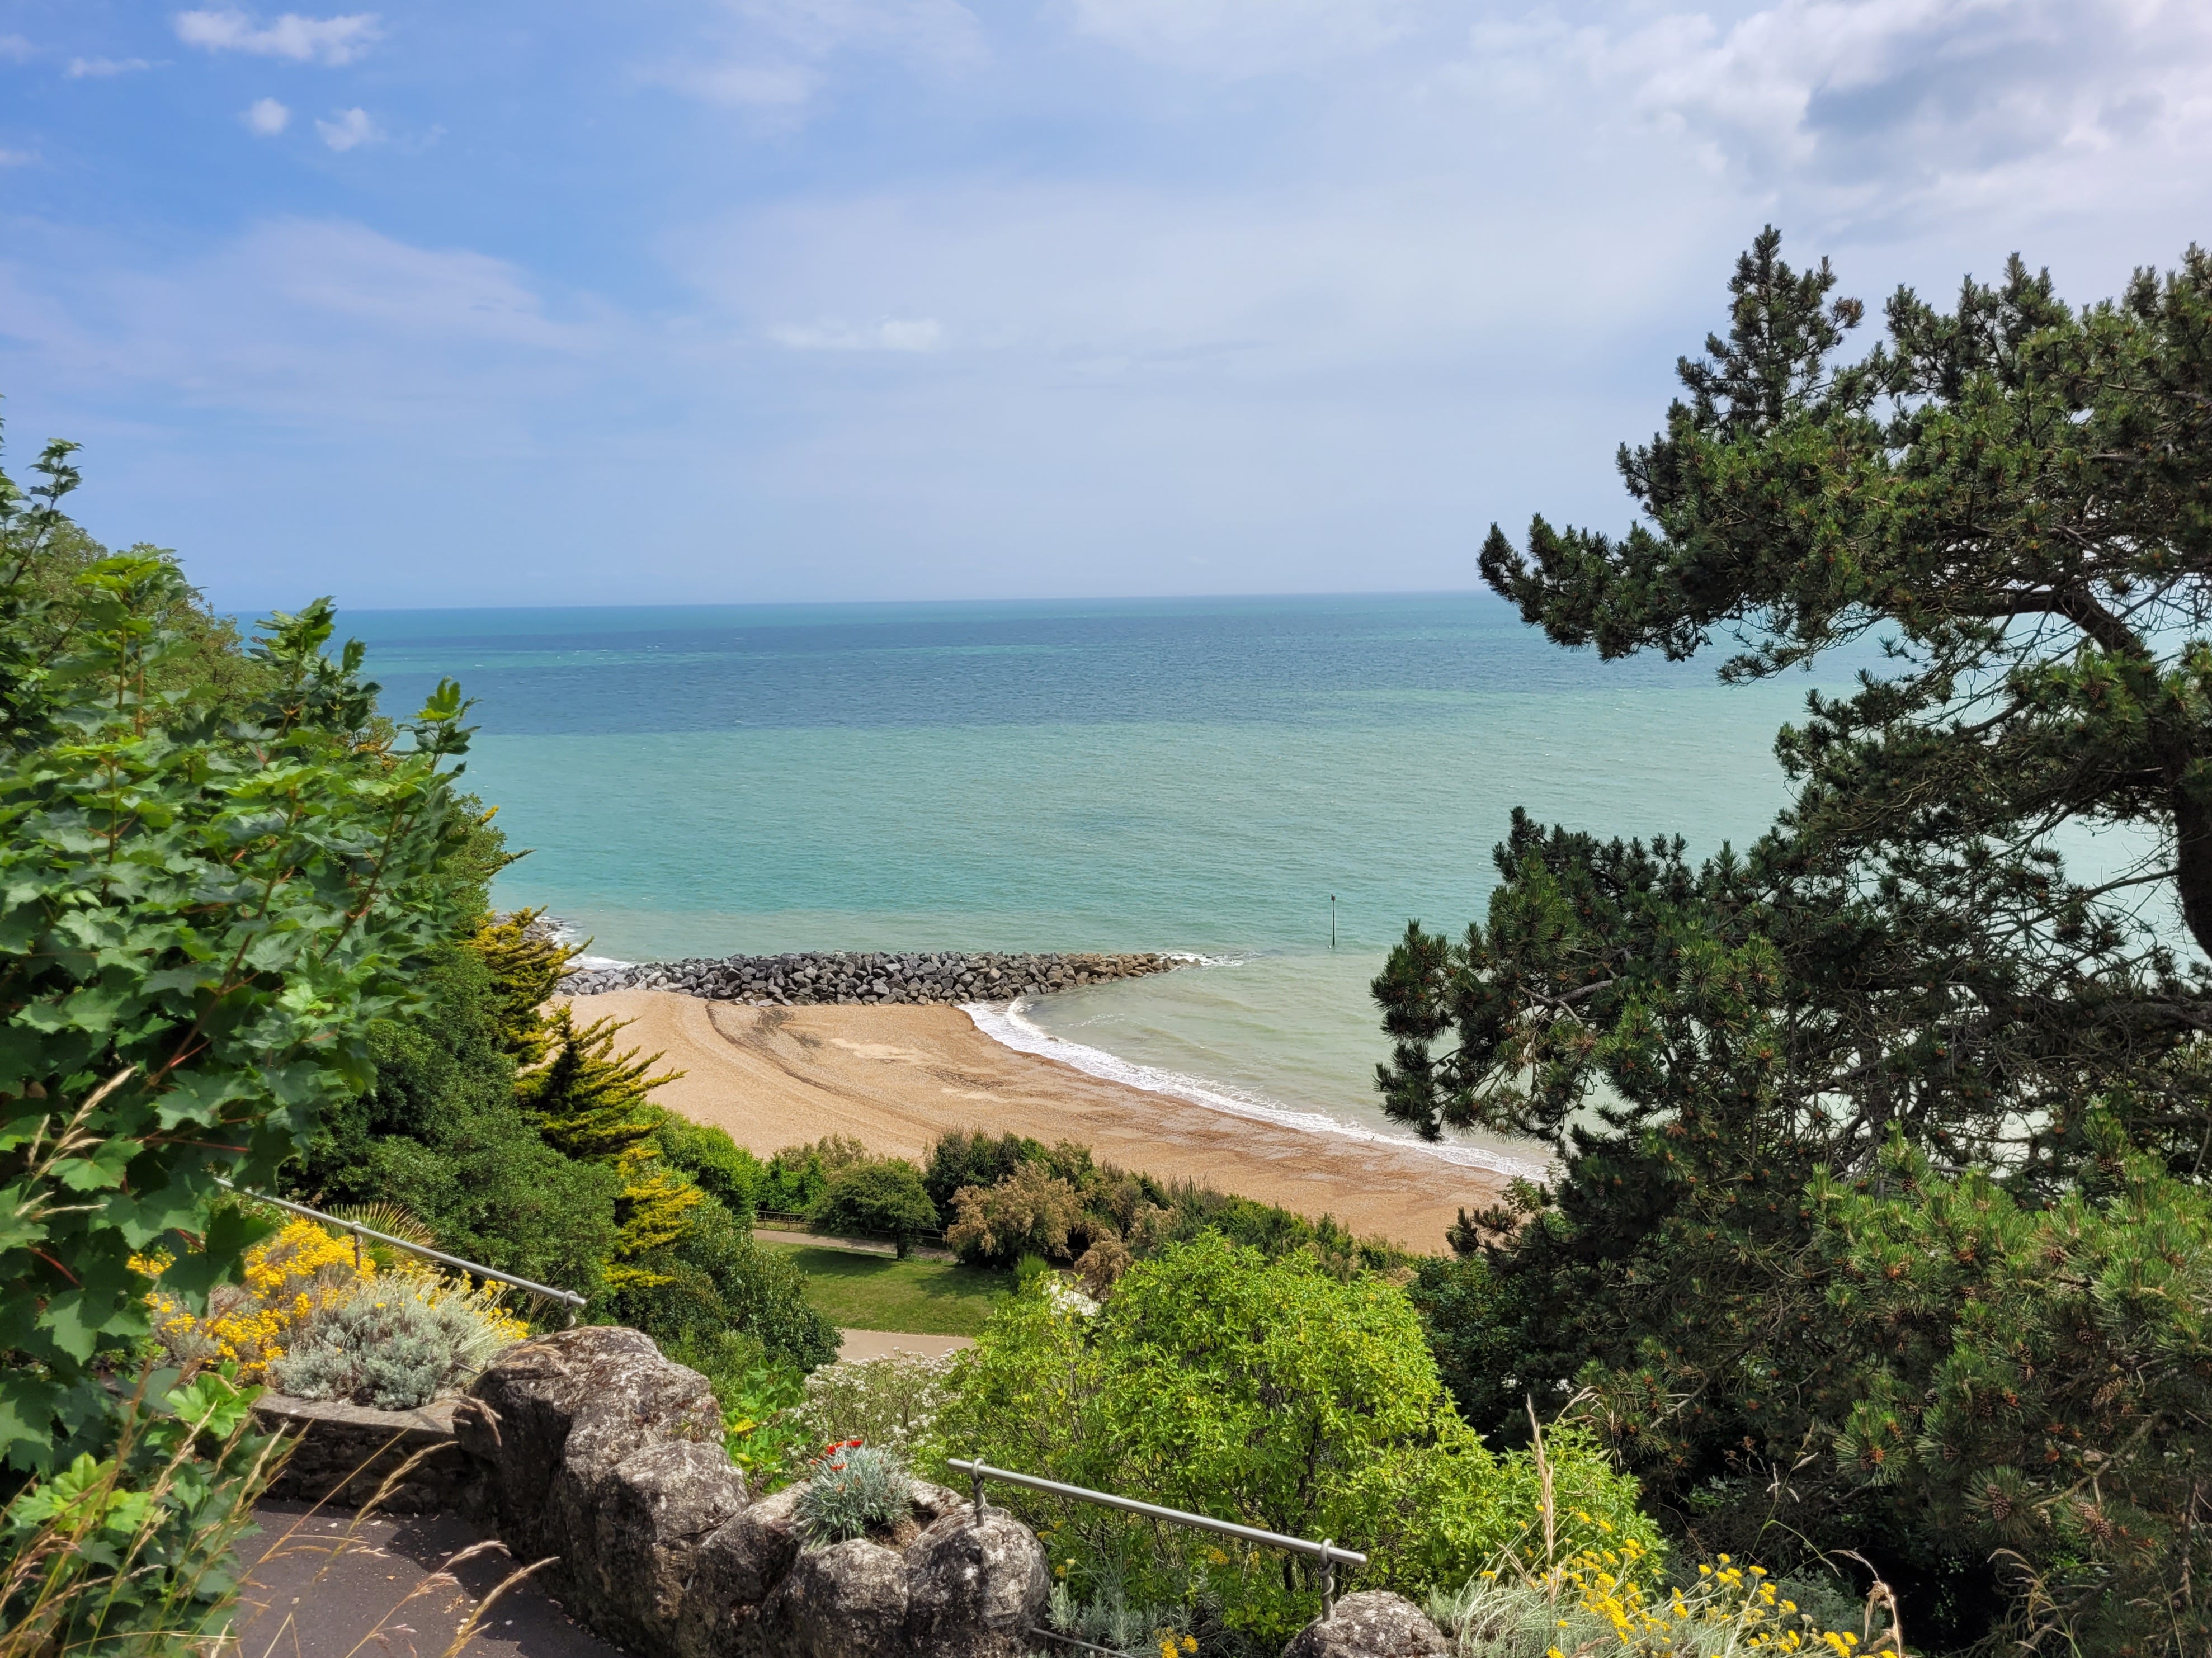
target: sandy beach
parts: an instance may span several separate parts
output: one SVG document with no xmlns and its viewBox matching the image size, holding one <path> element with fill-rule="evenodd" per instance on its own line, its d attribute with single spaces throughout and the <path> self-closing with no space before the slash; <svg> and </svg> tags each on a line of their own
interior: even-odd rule
<svg viewBox="0 0 2212 1658">
<path fill-rule="evenodd" d="M 1493 1199 L 1504 1177 L 1388 1145 L 1289 1128 L 1126 1086 L 992 1042 L 957 1007 L 912 1005 L 759 1007 L 655 991 L 625 990 L 574 999 L 579 1016 L 631 1020 L 621 1045 L 663 1053 L 665 1066 L 686 1073 L 655 1096 L 664 1105 L 726 1130 L 738 1144 L 762 1156 L 831 1133 L 851 1136 L 877 1152 L 919 1158 L 943 1132 L 975 1127 L 1087 1145 L 1100 1159 L 1161 1177 L 1186 1177 L 1312 1217 L 1328 1213 L 1361 1236 L 1381 1236 L 1418 1251 L 1440 1251 L 1455 1210 Z"/>
</svg>

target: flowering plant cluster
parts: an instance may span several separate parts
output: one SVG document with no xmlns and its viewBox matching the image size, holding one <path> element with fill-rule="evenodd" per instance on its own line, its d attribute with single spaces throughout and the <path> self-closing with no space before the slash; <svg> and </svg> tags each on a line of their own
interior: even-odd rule
<svg viewBox="0 0 2212 1658">
<path fill-rule="evenodd" d="M 156 1337 L 179 1363 L 235 1364 L 237 1381 L 261 1383 L 307 1328 L 354 1297 L 362 1285 L 391 1279 L 394 1290 L 434 1309 L 450 1309 L 498 1347 L 510 1345 L 528 1334 L 527 1324 L 501 1305 L 501 1291 L 494 1284 L 442 1274 L 410 1256 L 381 1269 L 369 1254 L 356 1257 L 353 1242 L 311 1221 L 299 1218 L 246 1252 L 241 1284 L 219 1286 L 209 1295 L 206 1312 L 196 1315 L 176 1296 L 158 1287 L 149 1293 Z M 150 1277 L 170 1265 L 166 1254 L 133 1258 L 132 1266 Z"/>
<path fill-rule="evenodd" d="M 1603 1631 L 1595 1640 L 1579 1639 L 1570 1651 L 1555 1642 L 1547 1658 L 1594 1658 L 1600 1653 L 1638 1658 L 1675 1658 L 1676 1655 L 1722 1658 L 1739 1652 L 1788 1655 L 1812 1652 L 1827 1658 L 1855 1658 L 1861 1637 L 1847 1632 L 1823 1630 L 1781 1591 L 1765 1568 L 1737 1566 L 1728 1553 L 1717 1556 L 1717 1564 L 1699 1564 L 1695 1583 L 1663 1587 L 1651 1579 L 1653 1556 L 1631 1538 L 1618 1548 L 1585 1549 L 1559 1569 L 1560 1587 L 1574 1594 L 1576 1609 L 1602 1621 Z"/>
</svg>

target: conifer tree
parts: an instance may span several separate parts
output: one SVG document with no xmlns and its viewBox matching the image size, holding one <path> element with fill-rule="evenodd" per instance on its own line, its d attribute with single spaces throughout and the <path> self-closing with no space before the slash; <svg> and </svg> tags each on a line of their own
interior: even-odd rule
<svg viewBox="0 0 2212 1658">
<path fill-rule="evenodd" d="M 1901 290 L 1887 306 L 1887 339 L 1855 359 L 1844 348 L 1864 307 L 1835 297 L 1829 267 L 1792 271 L 1770 229 L 1737 265 L 1728 331 L 1688 361 L 1664 431 L 1618 461 L 1646 520 L 1620 537 L 1534 520 L 1521 548 L 1493 527 L 1481 554 L 1484 577 L 1559 644 L 1687 658 L 1723 634 L 1738 642 L 1723 678 L 1769 676 L 1857 640 L 1883 653 L 1847 697 L 1816 696 L 1777 746 L 1796 790 L 1791 809 L 1745 853 L 1692 861 L 1680 839 L 1610 842 L 1514 817 L 1486 918 L 1456 941 L 1413 926 L 1374 987 L 1395 1052 L 1378 1076 L 1387 1110 L 1430 1133 L 1474 1123 L 1547 1139 L 1561 1157 L 1550 1186 L 1464 1220 L 1456 1241 L 1486 1254 L 1494 1288 L 1460 1299 L 1505 1327 L 1462 1341 L 1528 1389 L 1572 1388 L 1683 1527 L 1725 1548 L 1786 1511 L 1790 1534 L 1862 1547 L 1966 1637 L 2007 1616 L 1993 1533 L 1961 1520 L 1991 1512 L 1973 1457 L 2089 1451 L 2142 1515 L 2044 1507 L 2002 1542 L 2040 1587 L 2009 1603 L 2021 1632 L 2101 1651 L 2187 1652 L 2204 1604 L 2206 1419 L 2185 1397 L 2212 1359 L 2187 1317 L 2160 1337 L 2176 1392 L 2100 1376 L 2127 1333 L 2047 1343 L 2037 1387 L 1967 1393 L 1992 1421 L 1945 1456 L 1867 1458 L 1869 1399 L 1929 1402 L 1990 1358 L 1990 1326 L 1960 1323 L 1961 1307 L 2027 1292 L 1971 1269 L 1906 1303 L 1855 1288 L 1880 1239 L 1942 1247 L 1924 1194 L 1987 1178 L 2029 1213 L 2082 1201 L 2117 1166 L 2197 1190 L 2212 1139 L 2206 1048 L 2212 988 L 2197 954 L 2212 943 L 2212 258 L 2193 248 L 2169 276 L 2140 272 L 2118 301 L 2073 311 L 2015 258 L 1996 286 L 1968 283 L 1948 313 Z M 2075 1270 L 2123 1285 L 2150 1273 L 2118 1206 L 2089 1233 Z M 2141 853 L 2118 871 L 2071 878 L 2051 837 L 2068 824 L 2125 830 Z M 2096 1625 L 2086 1609 L 2110 1601 L 2136 1611 Z M 2161 1575 L 2132 1576 L 2162 1536 Z M 2158 1398 L 2124 1421 L 2111 1402 Z"/>
<path fill-rule="evenodd" d="M 579 1029 L 571 1011 L 563 1005 L 545 1018 L 545 1060 L 517 1079 L 517 1099 L 546 1141 L 569 1157 L 613 1166 L 623 1181 L 617 1202 L 617 1240 L 605 1279 L 612 1290 L 665 1283 L 665 1276 L 640 1264 L 641 1260 L 683 1239 L 705 1194 L 689 1177 L 666 1163 L 653 1137 L 662 1114 L 648 1098 L 651 1090 L 683 1073 L 650 1074 L 659 1056 L 641 1057 L 635 1049 L 616 1054 L 613 1044 L 628 1023 L 606 1017 Z"/>
</svg>

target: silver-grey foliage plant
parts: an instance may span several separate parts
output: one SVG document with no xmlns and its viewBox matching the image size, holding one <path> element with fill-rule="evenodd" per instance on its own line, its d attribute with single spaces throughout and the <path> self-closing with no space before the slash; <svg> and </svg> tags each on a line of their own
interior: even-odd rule
<svg viewBox="0 0 2212 1658">
<path fill-rule="evenodd" d="M 885 1449 L 848 1442 L 827 1448 L 814 1461 L 796 1505 L 798 1526 L 809 1544 L 820 1546 L 865 1535 L 871 1530 L 890 1527 L 909 1512 L 910 1488 L 905 1466 L 897 1455 Z"/>
<path fill-rule="evenodd" d="M 303 1321 L 288 1353 L 270 1367 L 270 1380 L 283 1392 L 305 1400 L 340 1400 L 386 1410 L 416 1409 L 429 1403 L 446 1389 L 473 1375 L 510 1342 L 466 1302 L 428 1300 L 403 1275 L 362 1282 L 348 1294 L 316 1309 Z"/>
</svg>

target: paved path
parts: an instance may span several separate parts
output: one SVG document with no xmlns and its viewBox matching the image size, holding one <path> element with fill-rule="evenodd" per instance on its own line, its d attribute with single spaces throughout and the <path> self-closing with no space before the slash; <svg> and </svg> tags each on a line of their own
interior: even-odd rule
<svg viewBox="0 0 2212 1658">
<path fill-rule="evenodd" d="M 359 1653 L 381 1658 L 441 1658 L 483 1598 L 515 1570 L 515 1563 L 496 1542 L 458 1562 L 453 1558 L 483 1541 L 481 1533 L 452 1515 L 356 1520 L 351 1510 L 313 1510 L 306 1503 L 266 1501 L 255 1508 L 262 1532 L 241 1545 L 242 1558 L 252 1563 L 235 1652 L 239 1658 L 345 1658 Z M 466 1658 L 623 1658 L 621 1650 L 574 1622 L 534 1583 L 526 1581 L 498 1597 L 463 1650 Z"/>
<path fill-rule="evenodd" d="M 963 1336 L 908 1333 L 844 1328 L 838 1357 L 840 1362 L 856 1362 L 902 1352 L 929 1357 L 939 1357 L 975 1345 L 973 1339 Z"/>
</svg>

